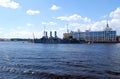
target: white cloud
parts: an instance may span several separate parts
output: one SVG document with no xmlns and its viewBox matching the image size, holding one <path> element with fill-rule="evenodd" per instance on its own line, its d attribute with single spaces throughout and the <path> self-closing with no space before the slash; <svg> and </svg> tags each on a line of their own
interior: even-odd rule
<svg viewBox="0 0 120 79">
<path fill-rule="evenodd" d="M 51 5 L 53 6 L 49 9 L 53 10 L 57 10 L 61 8 L 60 7 L 55 5 Z"/>
<path fill-rule="evenodd" d="M 74 14 L 70 16 L 63 16 L 57 17 L 57 19 L 65 21 L 78 20 L 82 19 L 82 17 L 81 16 L 77 14 Z"/>
<path fill-rule="evenodd" d="M 84 23 L 84 24 L 76 22 L 70 23 L 69 23 L 68 27 L 70 32 L 71 31 L 78 31 L 79 28 L 81 32 L 83 32 L 87 30 L 95 31 L 99 31 L 104 30 L 104 29 L 106 26 L 106 21 L 105 20 L 103 21 L 91 23 L 86 23 L 88 24 Z"/>
<path fill-rule="evenodd" d="M 69 23 L 68 27 L 69 26 L 73 26 L 76 27 L 81 26 L 81 24 L 76 22 L 74 23 Z"/>
<path fill-rule="evenodd" d="M 33 32 L 26 30 L 12 30 L 14 31 L 10 31 L 9 34 L 4 34 L 3 38 L 4 37 L 7 38 L 5 37 L 10 38 L 33 38 Z M 38 31 L 34 32 L 35 38 L 41 38 L 43 34 L 43 31 L 37 32 Z"/>
<path fill-rule="evenodd" d="M 16 9 L 17 8 L 20 6 L 19 3 L 16 2 L 12 0 L 0 0 L 0 6 L 8 8 Z"/>
<path fill-rule="evenodd" d="M 90 27 L 90 30 L 95 31 L 100 31 L 101 29 L 101 31 L 105 29 L 107 22 L 106 20 L 102 20 L 102 21 L 92 23 Z"/>
<path fill-rule="evenodd" d="M 76 21 L 81 20 L 85 22 L 91 22 L 91 19 L 87 18 L 88 17 L 83 17 L 77 14 L 74 14 L 70 16 L 62 16 L 55 18 L 63 21 Z"/>
<path fill-rule="evenodd" d="M 90 18 L 79 16 L 81 15 L 74 14 L 74 17 L 73 15 L 69 16 L 65 16 L 57 17 L 57 19 L 65 21 L 69 21 L 69 26 L 68 24 L 69 31 L 78 31 L 78 29 L 81 29 L 79 30 L 83 32 L 87 30 L 96 31 L 103 31 L 105 28 L 107 23 L 107 19 L 105 18 L 111 18 L 109 19 L 108 20 L 109 27 L 113 29 L 114 30 L 116 30 L 118 36 L 119 34 L 120 36 L 120 7 L 118 8 L 115 9 L 115 10 L 111 12 L 107 15 L 103 16 L 102 20 L 103 19 L 104 20 L 98 21 L 94 22 L 96 21 L 91 21 L 91 19 Z M 66 28 L 67 30 L 66 26 L 62 27 L 57 31 L 61 33 L 57 33 L 61 35 L 59 36 L 62 36 L 61 32 L 62 33 L 66 32 Z M 81 20 L 86 22 L 88 23 L 82 23 L 77 20 Z"/>
<path fill-rule="evenodd" d="M 42 22 L 42 25 L 52 26 L 56 26 L 58 24 L 54 22 Z"/>
<path fill-rule="evenodd" d="M 2 34 L 4 30 L 5 29 L 0 27 L 0 34 Z"/>
<path fill-rule="evenodd" d="M 30 23 L 25 24 L 28 26 L 32 26 L 32 24 Z"/>
<path fill-rule="evenodd" d="M 103 19 L 107 19 L 108 16 L 106 15 L 104 15 L 99 18 Z"/>
<path fill-rule="evenodd" d="M 115 9 L 117 10 L 111 12 L 109 16 L 114 19 L 120 19 L 120 8 Z"/>
<path fill-rule="evenodd" d="M 86 17 L 81 19 L 85 22 L 91 22 L 91 19 Z"/>
<path fill-rule="evenodd" d="M 28 10 L 25 12 L 29 15 L 33 15 L 38 14 L 41 12 L 37 10 Z"/>
<path fill-rule="evenodd" d="M 111 26 L 116 30 L 117 30 L 117 31 L 120 36 L 120 7 L 117 8 L 117 9 L 111 12 L 109 16 L 111 18 L 110 22 L 109 20 Z"/>
<path fill-rule="evenodd" d="M 90 28 L 90 24 L 84 24 L 76 22 L 72 22 L 74 23 L 69 23 L 68 26 L 69 31 L 77 31 L 79 29 L 81 30 L 79 31 L 84 31 L 89 29 Z M 70 29 L 71 29 L 72 30 L 70 30 Z"/>
<path fill-rule="evenodd" d="M 66 28 L 59 28 L 59 31 L 66 31 Z"/>
<path fill-rule="evenodd" d="M 104 29 L 106 26 L 107 20 L 103 20 L 95 22 L 96 21 L 91 21 L 91 19 L 86 17 L 83 17 L 77 14 L 74 14 L 70 16 L 63 16 L 62 18 L 58 18 L 58 17 L 56 18 L 64 21 L 70 21 L 69 24 L 70 32 L 71 30 L 73 31 L 77 31 L 77 29 L 80 29 L 80 31 L 84 31 L 89 29 L 93 31 L 97 31 L 104 30 Z M 113 11 L 109 13 L 109 17 L 107 14 L 106 17 L 107 15 L 109 19 L 110 18 L 108 21 L 110 27 L 114 30 L 116 30 L 118 35 L 120 35 L 120 15 L 119 11 L 120 13 L 120 8 L 118 8 Z M 14 37 L 12 36 L 17 37 L 28 38 L 28 37 L 32 38 L 33 36 L 32 37 L 32 32 L 27 30 L 19 29 L 16 30 L 16 29 L 13 31 L 8 32 L 8 31 L 9 30 L 5 31 L 1 29 L 0 30 L 1 37 L 6 37 L 4 36 L 9 37 Z M 65 33 L 67 28 L 65 27 L 67 26 L 62 26 L 64 27 L 58 27 L 53 30 L 56 30 L 58 33 L 58 37 L 62 37 L 63 35 L 63 33 Z M 54 22 L 42 22 L 43 25 L 52 26 L 57 26 L 58 24 Z M 35 36 L 35 37 L 39 38 L 42 37 L 43 33 L 43 32 L 41 29 L 40 32 L 34 32 Z M 89 23 L 81 23 L 77 21 L 80 20 L 88 22 Z M 32 24 L 30 23 L 27 24 L 28 26 Z"/>
<path fill-rule="evenodd" d="M 83 17 L 77 14 L 74 14 L 70 16 L 62 16 L 55 18 L 63 21 L 69 21 L 69 27 L 68 25 L 69 29 L 71 29 L 73 31 L 77 30 L 76 31 L 78 30 L 76 29 L 80 29 L 82 31 L 88 30 L 95 31 L 100 31 L 105 29 L 107 22 L 106 17 L 107 19 L 107 17 L 111 19 L 108 20 L 109 26 L 109 27 L 113 29 L 114 30 L 116 30 L 118 35 L 120 35 L 120 7 L 118 8 L 117 8 L 113 11 L 108 14 L 110 15 L 107 15 L 103 16 L 103 20 L 99 21 L 96 22 L 91 20 L 91 19 L 87 17 Z M 79 21 L 83 21 L 84 22 L 79 22 Z M 65 26 L 64 28 L 66 28 Z"/>
</svg>

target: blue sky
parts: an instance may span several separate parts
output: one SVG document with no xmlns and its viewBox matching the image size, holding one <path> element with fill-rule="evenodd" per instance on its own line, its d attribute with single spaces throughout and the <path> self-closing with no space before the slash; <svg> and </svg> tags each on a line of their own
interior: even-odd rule
<svg viewBox="0 0 120 79">
<path fill-rule="evenodd" d="M 62 38 L 64 32 L 66 32 L 67 27 L 67 23 L 70 31 L 77 31 L 77 29 L 80 29 L 80 31 L 84 31 L 90 29 L 91 31 L 102 30 L 104 29 L 106 25 L 106 21 L 108 20 L 109 24 L 110 27 L 117 31 L 117 34 L 120 35 L 120 29 L 119 31 L 120 25 L 120 0 L 77 0 L 0 0 L 0 38 L 32 38 L 32 33 L 34 32 L 36 38 L 38 38 L 42 37 L 44 28 L 44 25 L 47 32 L 56 30 L 58 32 L 58 36 Z"/>
</svg>

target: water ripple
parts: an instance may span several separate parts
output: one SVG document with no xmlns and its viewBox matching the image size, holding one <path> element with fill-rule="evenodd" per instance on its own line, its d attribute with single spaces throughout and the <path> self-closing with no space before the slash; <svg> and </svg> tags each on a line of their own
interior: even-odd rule
<svg viewBox="0 0 120 79">
<path fill-rule="evenodd" d="M 105 72 L 108 74 L 118 76 L 120 76 L 120 71 L 118 71 L 106 70 Z"/>
<path fill-rule="evenodd" d="M 41 76 L 41 78 L 54 79 L 97 79 L 95 77 L 89 76 L 78 76 L 67 74 L 63 74 L 63 75 L 52 73 L 44 72 L 29 70 L 20 70 L 15 68 L 5 67 L 7 66 L 2 66 L 1 68 L 0 66 L 0 70 L 6 72 L 17 74 L 22 74 L 31 75 L 36 77 L 37 75 L 40 79 Z"/>
</svg>

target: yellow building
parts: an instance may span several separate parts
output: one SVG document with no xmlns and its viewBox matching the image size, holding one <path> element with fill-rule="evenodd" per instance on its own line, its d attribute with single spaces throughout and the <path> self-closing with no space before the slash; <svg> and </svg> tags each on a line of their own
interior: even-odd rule
<svg viewBox="0 0 120 79">
<path fill-rule="evenodd" d="M 72 33 L 64 33 L 63 36 L 63 38 L 72 38 L 73 37 Z"/>
<path fill-rule="evenodd" d="M 120 36 L 117 36 L 117 41 L 120 42 Z"/>
</svg>

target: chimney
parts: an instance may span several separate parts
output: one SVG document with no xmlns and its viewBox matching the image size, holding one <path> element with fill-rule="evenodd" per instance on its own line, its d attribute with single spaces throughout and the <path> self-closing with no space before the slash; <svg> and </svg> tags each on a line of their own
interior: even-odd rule
<svg viewBox="0 0 120 79">
<path fill-rule="evenodd" d="M 45 36 L 48 37 L 47 32 L 45 32 Z"/>
<path fill-rule="evenodd" d="M 55 30 L 55 38 L 57 38 L 57 32 Z"/>
<path fill-rule="evenodd" d="M 52 37 L 52 31 L 50 31 L 50 37 Z"/>
</svg>

